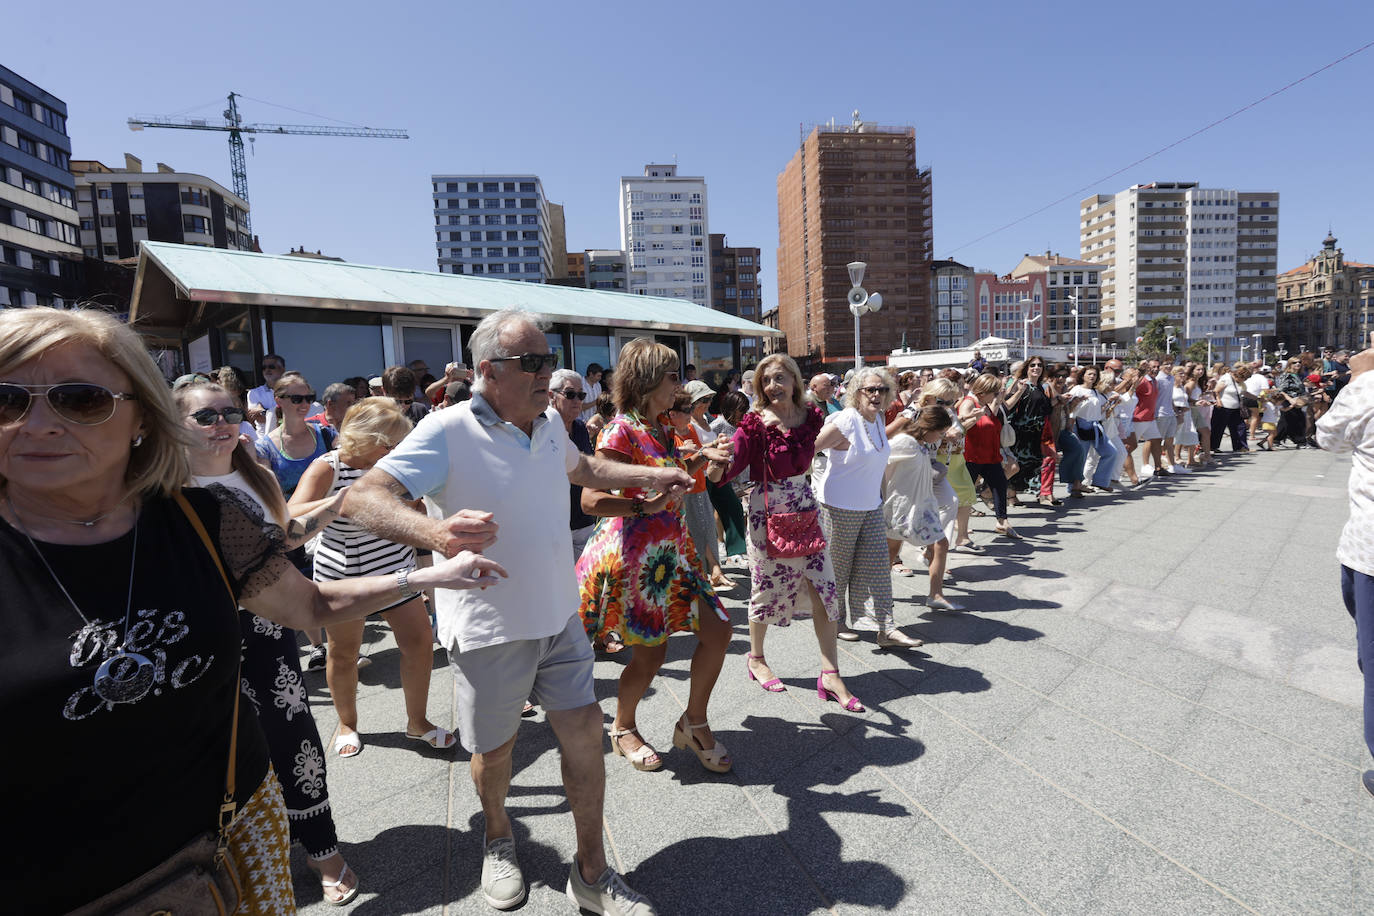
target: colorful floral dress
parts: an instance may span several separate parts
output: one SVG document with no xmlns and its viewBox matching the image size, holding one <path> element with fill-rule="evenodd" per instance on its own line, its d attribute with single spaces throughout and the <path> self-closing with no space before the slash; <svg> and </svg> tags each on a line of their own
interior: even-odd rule
<svg viewBox="0 0 1374 916">
<path fill-rule="evenodd" d="M 598 639 L 614 633 L 625 645 L 660 646 L 672 632 L 697 629 L 698 599 L 704 599 L 722 621 L 729 618 L 704 574 L 679 506 L 645 517 L 608 517 L 599 520 L 576 566 L 580 593 L 579 613 L 590 638 Z M 603 428 L 596 447 L 625 455 L 637 465 L 681 467 L 676 448 L 664 446 L 639 416 L 619 414 Z M 626 488 L 618 495 L 647 498 L 650 494 L 641 488 Z"/>
<path fill-rule="evenodd" d="M 806 595 L 806 584 L 814 586 L 830 620 L 838 620 L 841 613 L 835 577 L 827 549 L 809 556 L 787 559 L 770 557 L 767 552 L 764 480 L 767 487 L 767 510 L 776 513 L 817 511 L 817 503 L 805 476 L 815 452 L 815 440 L 824 420 L 819 409 L 811 406 L 803 423 L 791 430 L 766 424 L 758 413 L 751 411 L 743 415 L 732 439 L 736 456 L 721 482 L 729 481 L 748 468 L 752 482 L 747 508 L 748 534 L 747 552 L 751 570 L 750 620 L 786 627 Z"/>
</svg>

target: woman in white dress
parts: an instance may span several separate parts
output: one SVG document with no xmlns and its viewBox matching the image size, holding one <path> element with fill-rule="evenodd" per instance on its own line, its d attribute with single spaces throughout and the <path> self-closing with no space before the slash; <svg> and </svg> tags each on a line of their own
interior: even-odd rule
<svg viewBox="0 0 1374 916">
<path fill-rule="evenodd" d="M 1174 379 L 1173 394 L 1173 403 L 1178 420 L 1174 441 L 1175 452 L 1172 459 L 1174 465 L 1189 468 L 1196 466 L 1196 460 L 1199 438 L 1192 414 L 1193 401 L 1197 398 L 1195 389 L 1190 393 L 1188 386 L 1190 365 L 1175 366 L 1171 373 Z"/>
<path fill-rule="evenodd" d="M 946 430 L 954 423 L 948 411 L 940 407 L 932 406 L 924 408 L 909 408 L 901 414 L 906 423 L 890 439 L 891 450 L 885 475 L 883 509 L 887 531 L 890 561 L 897 567 L 902 540 L 923 547 L 929 571 L 929 595 L 926 605 L 933 610 L 954 611 L 963 609 L 946 599 L 942 591 L 949 547 L 934 487 L 936 473 L 943 480 L 947 467 L 934 457 Z"/>
</svg>

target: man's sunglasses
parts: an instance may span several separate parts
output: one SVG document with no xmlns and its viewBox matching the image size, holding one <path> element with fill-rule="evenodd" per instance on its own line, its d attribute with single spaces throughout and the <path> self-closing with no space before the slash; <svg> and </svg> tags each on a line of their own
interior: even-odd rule
<svg viewBox="0 0 1374 916">
<path fill-rule="evenodd" d="M 584 401 L 588 394 L 584 391 L 577 391 L 569 389 L 565 389 L 558 392 L 563 397 L 571 400 Z"/>
<path fill-rule="evenodd" d="M 241 424 L 245 418 L 245 411 L 239 408 L 231 407 L 219 411 L 213 408 L 207 407 L 192 412 L 189 416 L 195 420 L 201 427 L 209 427 L 214 425 L 218 419 L 222 418 L 225 423 L 232 426 Z"/>
<path fill-rule="evenodd" d="M 261 368 L 263 372 L 267 372 L 271 371 L 276 372 L 280 372 L 284 371 L 284 365 L 265 364 Z"/>
<path fill-rule="evenodd" d="M 954 400 L 942 399 L 935 399 L 935 403 L 936 405 L 948 407 L 953 405 L 955 402 Z"/>
<path fill-rule="evenodd" d="M 136 394 L 114 392 L 102 386 L 90 383 L 64 383 L 52 385 L 29 386 L 6 383 L 0 385 L 0 424 L 12 424 L 23 420 L 29 411 L 34 395 L 45 395 L 50 409 L 61 419 L 81 425 L 97 425 L 108 421 L 114 414 L 118 400 L 139 400 Z"/>
<path fill-rule="evenodd" d="M 520 369 L 526 373 L 534 374 L 546 367 L 555 368 L 559 360 L 559 356 L 555 353 L 539 354 L 530 353 L 521 355 L 496 358 L 490 361 L 494 362 L 518 360 Z"/>
<path fill-rule="evenodd" d="M 279 400 L 289 400 L 292 404 L 297 405 L 305 403 L 310 403 L 314 401 L 316 396 L 314 392 L 303 395 L 294 394 L 282 396 Z"/>
<path fill-rule="evenodd" d="M 885 395 L 891 391 L 890 387 L 886 386 L 866 386 L 858 389 L 870 395 Z"/>
</svg>

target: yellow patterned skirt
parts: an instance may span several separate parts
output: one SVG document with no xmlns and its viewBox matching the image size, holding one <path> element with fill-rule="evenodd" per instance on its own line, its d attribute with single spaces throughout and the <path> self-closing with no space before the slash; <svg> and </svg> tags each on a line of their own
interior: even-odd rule
<svg viewBox="0 0 1374 916">
<path fill-rule="evenodd" d="M 290 841 L 288 817 L 279 782 L 271 767 L 260 786 L 237 813 L 229 828 L 229 844 L 242 889 L 240 904 L 235 911 L 236 916 L 273 916 L 296 913 L 295 900 L 290 868 Z"/>
</svg>

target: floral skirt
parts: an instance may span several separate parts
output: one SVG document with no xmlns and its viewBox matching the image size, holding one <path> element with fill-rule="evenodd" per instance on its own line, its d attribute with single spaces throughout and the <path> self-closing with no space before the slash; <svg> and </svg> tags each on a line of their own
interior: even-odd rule
<svg viewBox="0 0 1374 916">
<path fill-rule="evenodd" d="M 789 625 L 795 609 L 806 599 L 806 584 L 811 584 L 819 595 L 829 620 L 838 620 L 841 612 L 835 578 L 827 549 L 807 557 L 784 559 L 769 557 L 766 546 L 766 526 L 762 485 L 756 484 L 750 491 L 748 505 L 748 536 L 747 552 L 751 570 L 750 620 L 781 626 Z M 775 512 L 818 511 L 818 504 L 803 474 L 784 479 L 768 481 L 768 509 Z"/>
</svg>

